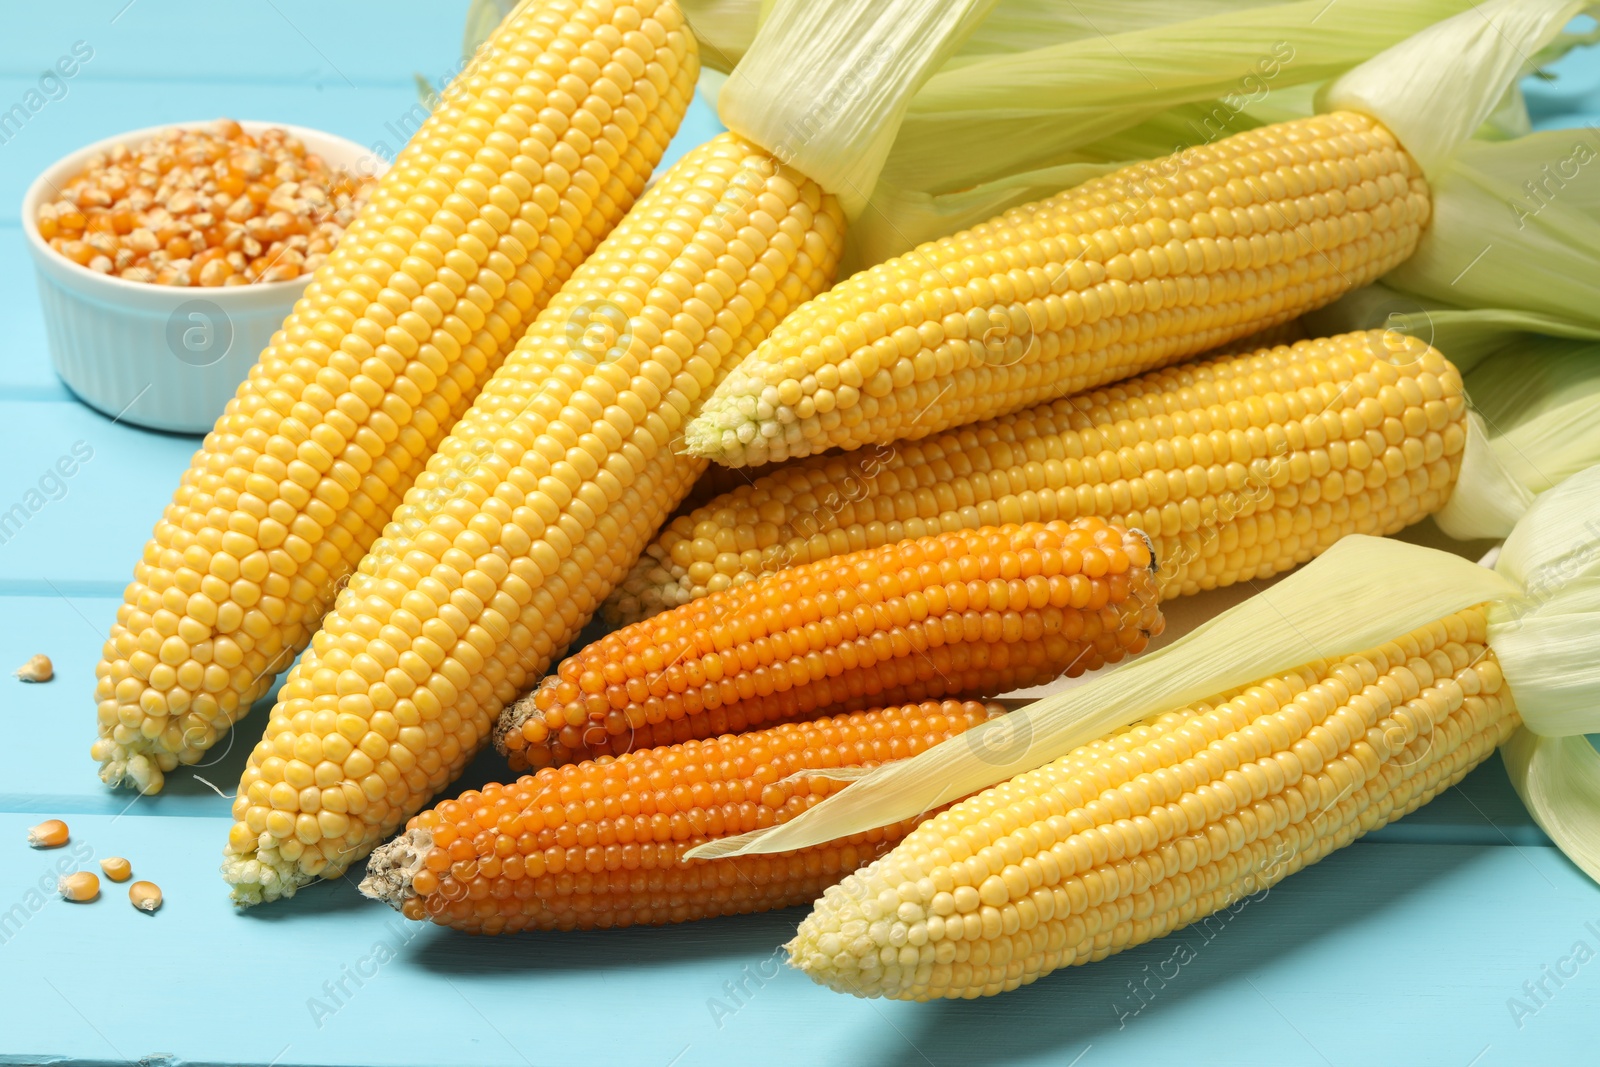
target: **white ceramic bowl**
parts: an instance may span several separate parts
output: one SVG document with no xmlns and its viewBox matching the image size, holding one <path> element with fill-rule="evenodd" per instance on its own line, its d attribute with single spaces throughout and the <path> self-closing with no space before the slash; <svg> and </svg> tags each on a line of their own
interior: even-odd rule
<svg viewBox="0 0 1600 1067">
<path fill-rule="evenodd" d="M 85 146 L 52 164 L 29 186 L 22 203 L 22 227 L 36 267 L 52 361 L 59 376 L 82 401 L 120 420 L 156 429 L 189 433 L 206 433 L 305 288 L 310 275 L 287 281 L 227 287 L 176 287 L 131 281 L 89 270 L 52 250 L 38 233 L 35 221 L 39 204 L 54 199 L 61 184 L 81 171 L 89 157 L 122 144 L 133 146 L 168 129 L 207 127 L 211 121 L 170 124 L 131 131 Z M 280 123 L 241 121 L 240 126 L 253 134 L 274 126 L 288 130 L 330 165 L 376 175 L 384 163 L 357 143 L 319 131 Z"/>
</svg>

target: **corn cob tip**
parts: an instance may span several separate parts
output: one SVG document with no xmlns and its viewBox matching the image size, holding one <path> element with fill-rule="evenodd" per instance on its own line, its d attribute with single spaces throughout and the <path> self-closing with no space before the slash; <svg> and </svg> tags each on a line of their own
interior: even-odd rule
<svg viewBox="0 0 1600 1067">
<path fill-rule="evenodd" d="M 492 729 L 491 741 L 496 751 L 503 756 L 509 756 L 513 749 L 521 748 L 525 743 L 522 732 L 523 723 L 540 714 L 534 700 L 536 687 L 502 712 Z"/>
<path fill-rule="evenodd" d="M 91 756 L 101 764 L 99 775 L 104 783 L 114 788 L 127 786 L 136 789 L 141 795 L 153 795 L 161 792 L 164 786 L 164 771 L 173 769 L 178 761 L 172 759 L 172 766 L 163 767 L 160 758 L 153 759 L 147 754 L 135 751 L 108 738 L 101 738 L 91 746 Z"/>
<path fill-rule="evenodd" d="M 424 860 L 433 847 L 432 835 L 427 829 L 415 828 L 406 831 L 373 851 L 367 862 L 367 872 L 358 887 L 364 896 L 383 902 L 400 911 L 406 901 L 418 895 L 413 888 L 413 878 L 422 868 Z"/>
<path fill-rule="evenodd" d="M 759 420 L 758 401 L 752 397 L 728 396 L 719 388 L 703 405 L 700 414 L 685 427 L 685 448 L 691 456 L 708 459 L 727 467 L 748 467 L 808 454 L 799 441 L 794 444 L 801 450 L 791 453 L 781 436 L 763 435 L 763 425 Z M 747 373 L 741 365 L 728 378 L 737 385 Z M 776 430 L 776 423 L 768 422 L 765 427 Z"/>
<path fill-rule="evenodd" d="M 276 846 L 261 850 L 252 845 L 247 852 L 236 852 L 230 844 L 220 869 L 224 880 L 230 887 L 230 897 L 233 903 L 241 907 L 247 907 L 293 896 L 298 889 L 319 879 L 305 871 L 296 863 L 284 857 Z M 329 870 L 323 876 L 333 876 L 336 872 Z"/>
</svg>

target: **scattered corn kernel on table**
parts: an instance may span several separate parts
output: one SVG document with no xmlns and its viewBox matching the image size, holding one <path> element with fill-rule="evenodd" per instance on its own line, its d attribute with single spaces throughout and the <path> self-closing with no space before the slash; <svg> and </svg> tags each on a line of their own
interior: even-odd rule
<svg viewBox="0 0 1600 1067">
<path fill-rule="evenodd" d="M 1495 759 L 1422 811 L 1199 926 L 994 1000 L 917 1005 L 842 999 L 783 966 L 781 950 L 801 910 L 656 929 L 475 939 L 401 917 L 356 893 L 353 877 L 313 886 L 289 901 L 236 912 L 217 874 L 233 786 L 265 714 L 262 708 L 199 766 L 171 774 L 164 794 L 143 799 L 103 788 L 91 762 L 93 666 L 136 555 L 197 440 L 127 427 L 78 403 L 52 373 L 17 209 L 24 185 L 46 164 L 78 146 L 126 129 L 220 115 L 321 127 L 392 155 L 419 121 L 413 71 L 439 84 L 455 73 L 465 2 L 219 5 L 193 0 L 91 0 L 18 9 L 0 52 L 0 286 L 8 344 L 0 366 L 0 665 L 8 669 L 43 651 L 54 659 L 56 679 L 36 686 L 7 678 L 0 720 L 0 972 L 0 1063 L 323 1064 L 717 1064 L 995 1064 L 1469 1064 L 1570 1063 L 1592 1047 L 1600 970 L 1600 893 L 1532 826 Z M 1592 48 L 1562 62 L 1559 79 L 1526 88 L 1538 126 L 1576 126 L 1600 120 L 1600 57 Z M 57 876 L 119 854 L 164 891 L 165 905 L 151 916 L 122 904 L 123 888 L 107 882 L 97 904 L 68 905 L 53 892 Z M 72 842 L 56 851 L 30 851 L 25 829 L 50 816 L 70 822 Z M 697 102 L 667 161 L 717 130 L 712 111 Z M 1173 610 L 1173 633 L 1221 605 L 1200 596 Z M 492 751 L 470 767 L 460 787 L 505 777 Z M 71 78 L 39 79 L 60 55 L 87 53 Z"/>
</svg>

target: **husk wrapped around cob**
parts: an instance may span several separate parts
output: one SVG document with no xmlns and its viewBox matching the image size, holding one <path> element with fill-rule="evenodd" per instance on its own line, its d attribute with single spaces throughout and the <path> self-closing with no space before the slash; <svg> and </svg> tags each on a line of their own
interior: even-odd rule
<svg viewBox="0 0 1600 1067">
<path fill-rule="evenodd" d="M 1219 139 L 1207 137 L 1163 158 L 1126 166 L 861 271 L 795 313 L 715 390 L 685 434 L 691 452 L 737 466 L 910 439 L 1012 411 L 1167 364 L 1314 309 L 1398 266 L 1413 255 L 1431 216 L 1430 182 L 1449 174 L 1459 148 L 1494 110 L 1525 54 L 1554 36 L 1581 5 L 1550 0 L 1519 5 L 1501 1 L 1408 39 L 1325 88 L 1321 114 L 1262 126 Z M 1474 241 L 1483 226 L 1458 218 L 1432 223 L 1448 242 Z M 764 121 L 795 104 L 772 101 Z M 1549 299 L 1533 290 L 1530 308 Z"/>
</svg>

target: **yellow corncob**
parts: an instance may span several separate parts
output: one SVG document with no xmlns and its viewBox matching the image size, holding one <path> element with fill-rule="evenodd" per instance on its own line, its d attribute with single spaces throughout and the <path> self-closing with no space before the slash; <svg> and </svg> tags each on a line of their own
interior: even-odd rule
<svg viewBox="0 0 1600 1067">
<path fill-rule="evenodd" d="M 509 17 L 399 156 L 208 435 L 138 562 L 96 672 L 99 738 L 91 750 L 106 781 L 158 792 L 165 772 L 197 760 L 268 688 L 306 642 L 343 581 L 378 535 L 425 462 L 538 311 L 632 203 L 686 111 L 698 69 L 694 41 L 671 0 L 535 0 Z"/>
<path fill-rule="evenodd" d="M 836 202 L 817 186 L 731 134 L 695 149 L 667 173 L 561 289 L 427 466 L 290 676 L 240 783 L 224 875 L 243 904 L 288 895 L 304 882 L 338 873 L 361 858 L 449 781 L 487 738 L 495 716 L 569 643 L 704 467 L 675 446 L 692 406 L 792 308 L 827 286 L 841 249 L 843 221 Z"/>
<path fill-rule="evenodd" d="M 1511 735 L 1519 720 L 1486 635 L 1486 612 L 1473 607 L 1376 649 L 1269 678 L 1218 699 L 1161 715 L 971 797 L 917 828 L 891 853 L 826 891 L 789 946 L 793 964 L 842 993 L 915 1000 L 993 995 L 1032 982 L 1055 969 L 1103 958 L 1192 923 L 1267 887 L 1365 833 L 1409 813 L 1461 778 Z"/>
<path fill-rule="evenodd" d="M 1466 401 L 1459 372 L 1440 353 L 1417 339 L 1379 330 L 1310 341 L 1156 371 L 1126 382 L 915 442 L 794 462 L 670 522 L 606 605 L 608 616 L 629 622 L 793 565 L 956 529 L 1093 515 L 1144 531 L 1155 541 L 1162 598 L 1276 574 L 1304 562 L 1349 533 L 1390 534 L 1443 507 L 1458 474 L 1465 441 Z"/>
<path fill-rule="evenodd" d="M 916 438 L 1128 377 L 1288 320 L 1384 273 L 1410 256 L 1430 212 L 1429 191 L 1419 168 L 1381 123 L 1358 114 L 1342 112 L 1271 125 L 1115 172 L 856 274 L 795 313 L 719 387 L 686 434 L 691 452 L 740 467 L 823 451 Z"/>
</svg>

